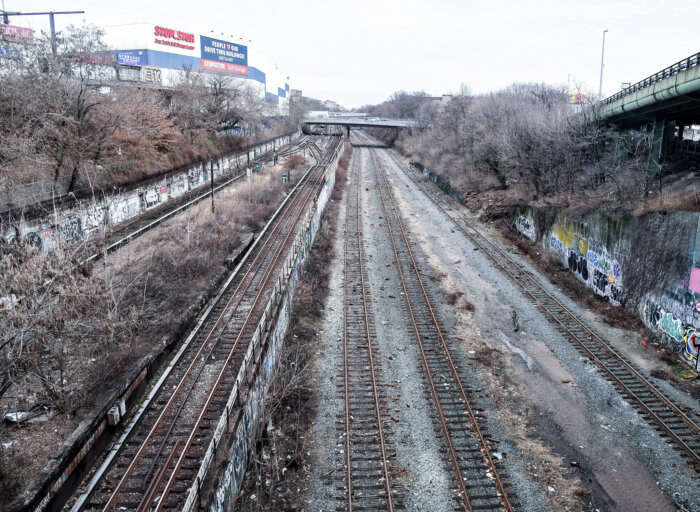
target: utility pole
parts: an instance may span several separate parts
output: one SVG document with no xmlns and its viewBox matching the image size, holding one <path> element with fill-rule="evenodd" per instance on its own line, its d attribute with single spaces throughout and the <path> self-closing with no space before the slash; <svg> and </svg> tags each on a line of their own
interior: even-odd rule
<svg viewBox="0 0 700 512">
<path fill-rule="evenodd" d="M 604 64 L 605 42 L 605 36 L 608 31 L 608 29 L 604 29 L 603 34 L 602 52 L 601 61 L 600 79 L 599 90 L 599 100 L 602 99 L 602 92 L 603 74 Z"/>
<path fill-rule="evenodd" d="M 3 1 L 3 9 L 2 9 L 4 24 L 9 24 L 9 15 L 16 16 L 48 15 L 50 23 L 50 31 L 52 52 L 54 56 L 57 54 L 56 35 L 54 15 L 59 14 L 81 14 L 86 12 L 84 11 L 60 11 L 38 12 L 25 13 L 19 12 L 8 12 L 4 10 L 4 0 Z"/>
<path fill-rule="evenodd" d="M 214 189 L 214 168 L 213 161 L 210 161 L 210 172 L 211 194 L 211 209 L 212 213 L 215 213 Z"/>
</svg>

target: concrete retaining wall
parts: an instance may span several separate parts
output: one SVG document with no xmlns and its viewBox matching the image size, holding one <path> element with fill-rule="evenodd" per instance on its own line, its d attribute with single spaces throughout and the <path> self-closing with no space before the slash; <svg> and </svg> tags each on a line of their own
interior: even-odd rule
<svg viewBox="0 0 700 512">
<path fill-rule="evenodd" d="M 235 430 L 235 437 L 229 451 L 229 460 L 223 472 L 219 477 L 214 499 L 210 506 L 211 512 L 220 512 L 233 510 L 236 497 L 240 489 L 249 457 L 254 434 L 261 420 L 264 402 L 289 322 L 291 305 L 295 289 L 301 275 L 303 264 L 307 257 L 318 229 L 323 211 L 333 190 L 338 159 L 336 154 L 326 172 L 325 182 L 313 206 L 306 215 L 303 222 L 298 230 L 265 313 L 259 324 L 246 356 L 246 361 L 253 358 L 254 353 L 259 352 L 262 358 L 257 367 L 257 375 L 252 385 Z M 228 424 L 227 413 L 221 419 L 216 435 L 209 448 L 208 458 L 198 474 L 202 481 L 213 458 L 217 445 Z M 190 495 L 184 510 L 188 511 L 196 508 L 199 497 L 199 487 L 195 484 L 190 491 Z M 231 394 L 227 410 L 231 411 L 240 391 L 238 383 Z M 243 366 L 239 373 L 237 382 L 243 382 L 247 368 Z"/>
<path fill-rule="evenodd" d="M 571 218 L 560 212 L 544 212 L 522 207 L 515 215 L 514 223 L 519 232 L 534 242 L 539 243 L 599 296 L 607 298 L 613 306 L 623 305 L 639 316 L 649 328 L 689 365 L 697 368 L 700 325 L 700 260 L 700 213 L 683 212 L 669 213 L 650 213 L 640 217 L 614 215 L 601 212 L 593 212 L 579 218 Z"/>
<path fill-rule="evenodd" d="M 36 246 L 44 253 L 52 252 L 61 242 L 79 239 L 87 239 L 101 228 L 109 227 L 113 228 L 124 222 L 130 221 L 152 209 L 163 205 L 178 198 L 189 191 L 208 186 L 212 168 L 215 179 L 224 175 L 232 175 L 241 167 L 247 166 L 248 162 L 291 143 L 300 137 L 300 131 L 278 137 L 251 147 L 248 153 L 244 152 L 194 166 L 186 171 L 162 178 L 154 182 L 111 195 L 76 201 L 72 206 L 60 209 L 39 219 L 28 221 L 21 217 L 0 223 L 0 236 L 11 242 L 17 237 Z"/>
</svg>

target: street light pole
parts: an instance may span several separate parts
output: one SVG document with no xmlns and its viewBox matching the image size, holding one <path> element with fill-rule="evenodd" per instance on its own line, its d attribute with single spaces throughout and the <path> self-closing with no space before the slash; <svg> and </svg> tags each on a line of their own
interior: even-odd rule
<svg viewBox="0 0 700 512">
<path fill-rule="evenodd" d="M 608 31 L 608 29 L 604 29 L 603 34 L 602 52 L 601 59 L 600 81 L 599 88 L 599 99 L 602 99 L 602 92 L 603 74 L 604 64 L 605 42 L 605 35 Z"/>
</svg>

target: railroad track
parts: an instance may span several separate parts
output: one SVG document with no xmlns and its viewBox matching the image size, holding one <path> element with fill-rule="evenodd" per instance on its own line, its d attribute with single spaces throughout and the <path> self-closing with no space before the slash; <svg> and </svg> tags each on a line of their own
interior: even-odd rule
<svg viewBox="0 0 700 512">
<path fill-rule="evenodd" d="M 692 411 L 677 404 L 647 379 L 638 368 L 589 327 L 564 305 L 547 291 L 536 279 L 516 262 L 503 250 L 484 236 L 462 212 L 454 200 L 443 193 L 430 181 L 417 176 L 413 170 L 404 166 L 390 151 L 389 157 L 426 195 L 436 206 L 452 220 L 457 229 L 470 239 L 493 263 L 495 267 L 516 284 L 531 302 L 536 305 L 574 347 L 598 366 L 604 377 L 620 389 L 629 402 L 657 429 L 662 437 L 666 437 L 680 453 L 696 465 L 700 464 L 700 427 L 689 415 Z"/>
<path fill-rule="evenodd" d="M 345 447 L 344 453 L 345 485 L 345 507 L 338 506 L 338 510 L 383 510 L 392 511 L 396 509 L 396 488 L 393 484 L 389 462 L 395 455 L 387 438 L 391 433 L 391 420 L 386 416 L 387 401 L 382 390 L 386 388 L 376 356 L 378 350 L 370 297 L 366 285 L 367 276 L 364 265 L 360 189 L 360 171 L 355 164 L 351 172 L 351 181 L 348 193 L 344 238 L 344 301 L 343 388 L 345 407 L 342 424 Z"/>
<path fill-rule="evenodd" d="M 95 261 L 105 254 L 113 251 L 133 239 L 148 231 L 168 219 L 198 203 L 203 200 L 211 197 L 211 189 L 204 185 L 197 190 L 193 190 L 176 200 L 170 201 L 164 206 L 152 210 L 130 222 L 128 221 L 114 229 L 104 237 L 87 244 L 83 251 L 89 255 L 85 258 L 86 262 Z M 293 144 L 277 153 L 277 157 L 283 157 L 308 147 L 312 144 L 312 139 L 308 137 L 302 137 Z M 225 178 L 214 186 L 214 193 L 220 191 L 246 176 L 246 172 L 242 172 L 233 176 Z M 274 155 L 266 155 L 259 160 L 266 162 L 272 159 Z"/>
<path fill-rule="evenodd" d="M 491 455 L 496 441 L 489 441 L 483 433 L 488 428 L 480 409 L 471 404 L 474 395 L 470 387 L 463 383 L 433 306 L 426 290 L 389 184 L 373 149 L 368 149 L 371 158 L 374 180 L 379 192 L 397 270 L 411 329 L 420 351 L 425 377 L 436 413 L 437 424 L 445 444 L 448 461 L 447 465 L 455 479 L 457 509 L 472 511 L 477 510 L 512 511 L 517 505 L 506 490 L 508 483 L 504 482 Z"/>
<path fill-rule="evenodd" d="M 324 165 L 315 165 L 304 176 L 276 213 L 272 221 L 260 235 L 251 250 L 229 278 L 208 311 L 187 340 L 177 359 L 159 382 L 158 391 L 152 395 L 147 407 L 140 409 L 129 433 L 123 436 L 118 447 L 101 467 L 89 485 L 89 491 L 78 500 L 72 510 L 144 510 L 181 509 L 188 498 L 187 492 L 193 484 L 202 485 L 197 476 L 201 461 L 210 446 L 214 431 L 222 415 L 234 416 L 243 405 L 249 382 L 238 378 L 256 325 L 262 315 L 274 281 L 300 220 L 322 184 L 325 173 Z M 227 408 L 229 394 L 236 388 L 238 392 L 237 410 Z M 325 153 L 326 158 L 335 153 L 339 143 L 335 141 Z"/>
</svg>

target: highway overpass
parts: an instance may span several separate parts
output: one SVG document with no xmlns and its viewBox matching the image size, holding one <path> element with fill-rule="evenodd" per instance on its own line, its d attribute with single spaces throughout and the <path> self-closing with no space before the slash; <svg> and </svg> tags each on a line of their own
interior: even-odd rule
<svg viewBox="0 0 700 512">
<path fill-rule="evenodd" d="M 651 129 L 654 133 L 654 144 L 650 165 L 659 169 L 666 156 L 676 150 L 688 149 L 697 152 L 694 143 L 682 140 L 684 127 L 693 124 L 700 124 L 700 53 L 696 53 L 640 81 L 601 101 L 600 106 L 600 114 L 602 118 L 623 128 L 636 129 Z"/>
<path fill-rule="evenodd" d="M 349 130 L 354 127 L 366 128 L 370 127 L 403 129 L 410 129 L 419 128 L 418 124 L 415 120 L 407 119 L 396 119 L 372 117 L 366 117 L 359 115 L 357 117 L 347 116 L 334 116 L 332 114 L 325 116 L 304 117 L 302 121 L 302 130 L 306 133 L 314 133 L 314 127 L 341 126 Z"/>
</svg>

